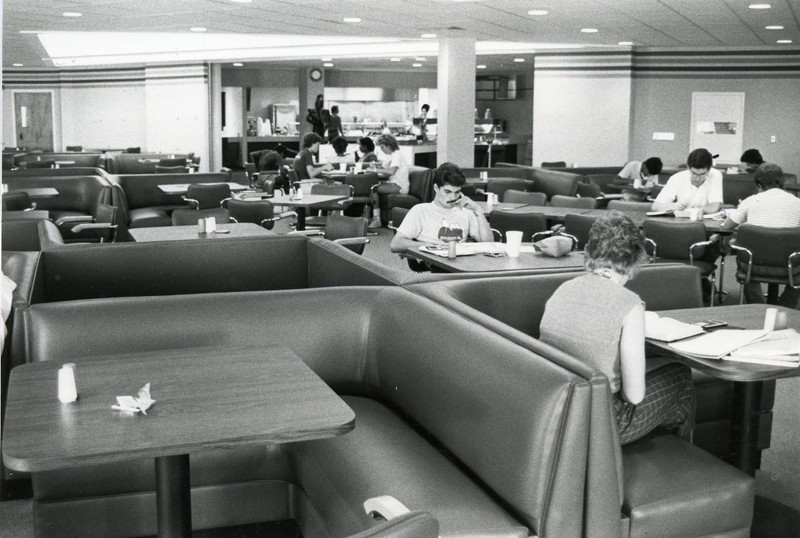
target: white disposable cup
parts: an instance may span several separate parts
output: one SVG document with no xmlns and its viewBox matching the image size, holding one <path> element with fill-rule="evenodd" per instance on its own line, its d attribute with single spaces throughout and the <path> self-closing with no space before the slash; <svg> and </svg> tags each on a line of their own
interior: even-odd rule
<svg viewBox="0 0 800 538">
<path fill-rule="evenodd" d="M 481 171 L 480 174 L 480 179 L 483 180 L 488 180 L 488 172 L 486 171 Z"/>
<path fill-rule="evenodd" d="M 509 257 L 519 257 L 522 239 L 523 231 L 506 231 L 506 252 Z"/>
<path fill-rule="evenodd" d="M 764 327 L 763 327 L 765 331 L 773 331 L 776 329 L 777 313 L 778 313 L 776 308 L 767 308 L 765 315 Z"/>
<path fill-rule="evenodd" d="M 339 168 L 341 172 L 346 172 L 347 170 L 347 163 L 339 163 Z"/>
<path fill-rule="evenodd" d="M 206 233 L 206 220 L 205 218 L 202 218 L 198 219 L 198 233 L 203 234 L 201 233 Z"/>
<path fill-rule="evenodd" d="M 690 208 L 689 218 L 693 221 L 698 221 L 702 219 L 702 210 L 699 208 Z"/>
<path fill-rule="evenodd" d="M 207 233 L 212 233 L 216 231 L 216 222 L 214 217 L 209 217 L 205 219 L 205 225 Z"/>
<path fill-rule="evenodd" d="M 58 372 L 58 399 L 63 403 L 69 403 L 77 400 L 77 390 L 74 369 L 74 363 L 66 363 Z"/>
</svg>

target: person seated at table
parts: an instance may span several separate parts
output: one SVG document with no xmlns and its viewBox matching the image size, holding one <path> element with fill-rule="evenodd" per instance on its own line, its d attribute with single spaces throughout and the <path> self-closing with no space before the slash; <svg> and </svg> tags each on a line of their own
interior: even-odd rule
<svg viewBox="0 0 800 538">
<path fill-rule="evenodd" d="M 257 168 L 259 172 L 264 171 L 278 170 L 284 165 L 284 155 L 274 150 L 270 150 L 262 153 L 257 164 Z"/>
<path fill-rule="evenodd" d="M 357 151 L 355 156 L 356 162 L 369 163 L 378 161 L 378 157 L 375 153 L 375 145 L 371 138 L 367 137 L 363 137 L 359 139 L 359 149 L 361 156 Z"/>
<path fill-rule="evenodd" d="M 322 141 L 322 137 L 315 133 L 308 133 L 303 137 L 302 150 L 297 156 L 293 164 L 293 170 L 296 172 L 298 180 L 310 179 L 318 176 L 321 172 L 325 171 L 332 170 L 333 166 L 329 163 L 319 165 L 314 163 L 314 155 L 318 155 L 320 145 Z"/>
<path fill-rule="evenodd" d="M 633 182 L 633 188 L 637 189 L 646 188 L 650 188 L 658 184 L 659 175 L 663 168 L 663 163 L 659 157 L 651 157 L 643 161 L 639 161 L 633 160 L 626 163 L 622 170 L 618 173 L 618 177 L 621 182 L 628 183 Z"/>
<path fill-rule="evenodd" d="M 784 180 L 783 170 L 778 165 L 770 163 L 763 163 L 756 168 L 754 175 L 754 179 L 758 192 L 742 201 L 737 208 L 728 214 L 723 226 L 728 229 L 733 229 L 746 222 L 754 225 L 773 228 L 799 227 L 798 234 L 800 234 L 800 199 L 793 195 L 783 190 Z M 744 293 L 747 303 L 764 303 L 763 289 L 760 282 L 750 282 L 744 286 Z M 800 289 L 795 289 L 790 286 L 785 286 L 785 290 L 780 297 L 778 305 L 796 309 L 800 301 Z"/>
<path fill-rule="evenodd" d="M 390 247 L 392 252 L 401 253 L 421 243 L 440 243 L 439 232 L 443 226 L 457 227 L 462 230 L 462 242 L 470 238 L 480 242 L 489 242 L 493 240 L 491 228 L 477 203 L 461 193 L 461 189 L 466 182 L 465 176 L 460 168 L 452 163 L 444 163 L 436 169 L 433 180 L 435 196 L 433 202 L 416 204 L 410 210 L 397 230 Z"/>
<path fill-rule="evenodd" d="M 387 195 L 397 193 L 408 194 L 409 184 L 409 167 L 407 161 L 400 151 L 399 146 L 394 136 L 390 134 L 382 134 L 377 141 L 378 145 L 387 158 L 382 163 L 382 168 L 378 170 L 389 177 L 387 180 L 380 183 L 376 190 L 375 197 L 373 201 L 373 217 L 368 226 L 374 228 L 382 226 L 380 219 L 380 208 L 379 199 L 380 195 Z"/>
<path fill-rule="evenodd" d="M 723 202 L 722 173 L 718 170 L 712 167 L 713 161 L 711 153 L 706 148 L 699 148 L 692 151 L 687 158 L 688 169 L 672 175 L 654 201 L 652 208 L 655 211 L 677 210 L 681 211 L 690 208 L 701 208 L 704 214 L 715 213 L 719 211 Z"/>
<path fill-rule="evenodd" d="M 256 189 L 262 191 L 271 192 L 268 186 L 271 182 L 273 189 L 288 189 L 290 187 L 288 177 L 282 156 L 276 151 L 271 151 L 264 154 L 259 161 L 259 173 L 255 182 Z"/>
<path fill-rule="evenodd" d="M 742 173 L 754 173 L 759 166 L 765 162 L 758 149 L 751 148 L 745 151 L 740 157 L 741 169 Z"/>
<path fill-rule="evenodd" d="M 695 394 L 690 368 L 677 363 L 661 363 L 648 371 L 645 355 L 645 309 L 640 297 L 624 287 L 645 257 L 645 245 L 643 233 L 630 218 L 614 210 L 593 223 L 584 253 L 586 274 L 563 283 L 547 301 L 540 326 L 540 340 L 579 359 L 607 376 L 613 396 L 614 408 L 621 444 L 626 444 L 642 437 L 659 426 L 674 430 L 679 437 L 691 441 L 695 411 Z"/>
<path fill-rule="evenodd" d="M 348 140 L 342 136 L 338 136 L 331 141 L 331 144 L 336 154 L 328 157 L 327 160 L 330 163 L 351 163 L 355 162 L 355 156 L 347 152 L 348 146 Z"/>
</svg>

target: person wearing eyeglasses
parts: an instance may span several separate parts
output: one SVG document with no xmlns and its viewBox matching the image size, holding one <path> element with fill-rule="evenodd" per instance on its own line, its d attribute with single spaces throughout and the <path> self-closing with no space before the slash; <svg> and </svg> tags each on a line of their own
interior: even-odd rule
<svg viewBox="0 0 800 538">
<path fill-rule="evenodd" d="M 723 202 L 722 172 L 712 167 L 713 158 L 710 152 L 704 148 L 699 148 L 692 151 L 687 158 L 688 169 L 672 175 L 656 198 L 652 207 L 653 211 L 685 210 L 691 208 L 701 208 L 704 214 L 717 213 Z"/>
</svg>

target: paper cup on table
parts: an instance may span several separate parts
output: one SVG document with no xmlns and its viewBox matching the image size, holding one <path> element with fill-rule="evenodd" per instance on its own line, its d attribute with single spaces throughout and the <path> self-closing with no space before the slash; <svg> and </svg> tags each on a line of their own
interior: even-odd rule
<svg viewBox="0 0 800 538">
<path fill-rule="evenodd" d="M 339 168 L 341 172 L 346 172 L 347 170 L 347 163 L 346 163 L 342 162 L 344 163 L 339 163 Z"/>
<path fill-rule="evenodd" d="M 698 221 L 702 219 L 702 213 L 700 208 L 690 208 L 689 211 L 689 216 L 690 220 L 694 221 Z"/>
<path fill-rule="evenodd" d="M 210 217 L 205 219 L 206 224 L 205 225 L 207 233 L 212 233 L 216 231 L 216 222 L 214 217 Z"/>
<path fill-rule="evenodd" d="M 206 231 L 206 220 L 205 218 L 202 218 L 198 219 L 198 233 L 202 234 L 207 232 Z"/>
<path fill-rule="evenodd" d="M 776 326 L 777 316 L 778 312 L 776 308 L 768 308 L 766 309 L 764 325 L 763 329 L 766 331 L 772 331 L 776 330 Z"/>
<path fill-rule="evenodd" d="M 522 239 L 523 231 L 506 231 L 506 252 L 509 257 L 519 257 Z"/>
</svg>

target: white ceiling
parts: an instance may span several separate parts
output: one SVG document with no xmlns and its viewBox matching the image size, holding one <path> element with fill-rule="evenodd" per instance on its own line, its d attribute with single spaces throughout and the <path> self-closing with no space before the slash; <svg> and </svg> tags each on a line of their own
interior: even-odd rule
<svg viewBox="0 0 800 538">
<path fill-rule="evenodd" d="M 207 27 L 208 33 L 287 34 L 322 36 L 382 36 L 419 40 L 422 33 L 435 33 L 440 37 L 473 37 L 480 41 L 504 41 L 578 45 L 616 48 L 620 41 L 632 41 L 635 46 L 681 48 L 724 47 L 773 48 L 777 39 L 791 39 L 793 43 L 784 47 L 797 49 L 800 44 L 800 0 L 489 0 L 467 1 L 441 0 L 254 0 L 250 3 L 235 3 L 230 0 L 3 0 L 3 69 L 11 69 L 14 62 L 38 70 L 52 66 L 36 34 L 23 32 L 49 31 L 112 32 L 187 32 L 193 26 Z M 389 64 L 388 58 L 351 60 L 336 57 L 336 68 L 368 67 L 410 69 L 411 58 Z M 530 57 L 530 54 L 480 56 L 477 62 L 493 68 L 502 62 L 513 67 L 512 56 Z M 756 1 L 771 3 L 771 9 L 753 10 L 747 6 Z M 537 18 L 526 13 L 532 9 L 546 9 L 549 15 Z M 362 23 L 350 24 L 342 22 L 342 17 L 361 17 Z M 64 18 L 62 12 L 80 11 L 82 18 Z M 598 28 L 598 33 L 587 34 L 579 32 L 582 27 Z M 783 25 L 784 30 L 765 30 L 766 25 Z M 436 62 L 430 57 L 424 68 L 433 68 Z M 320 58 L 313 57 L 307 63 L 320 64 Z M 291 65 L 303 63 L 293 58 Z"/>
</svg>

